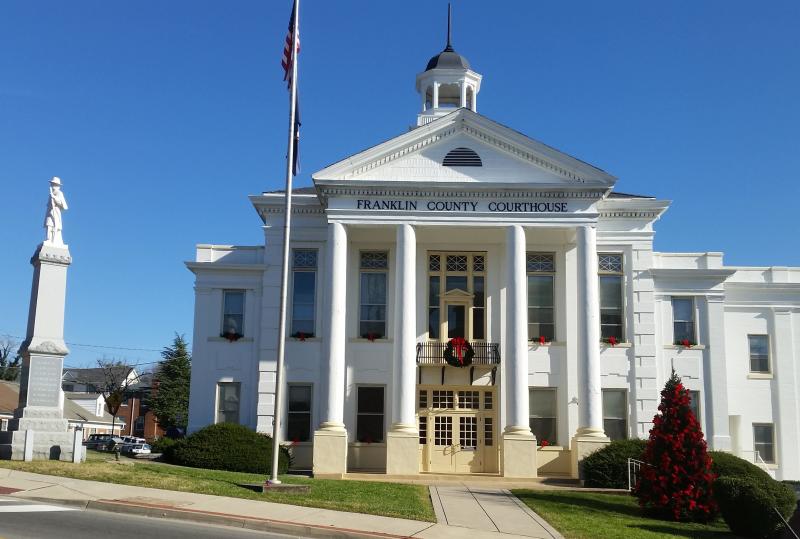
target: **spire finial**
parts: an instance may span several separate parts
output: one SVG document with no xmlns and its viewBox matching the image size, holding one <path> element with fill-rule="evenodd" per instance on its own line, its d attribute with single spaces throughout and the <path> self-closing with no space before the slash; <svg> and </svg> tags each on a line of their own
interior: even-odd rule
<svg viewBox="0 0 800 539">
<path fill-rule="evenodd" d="M 448 8 L 447 31 L 447 43 L 444 51 L 453 51 L 451 43 L 451 5 L 452 4 L 448 3 Z"/>
</svg>

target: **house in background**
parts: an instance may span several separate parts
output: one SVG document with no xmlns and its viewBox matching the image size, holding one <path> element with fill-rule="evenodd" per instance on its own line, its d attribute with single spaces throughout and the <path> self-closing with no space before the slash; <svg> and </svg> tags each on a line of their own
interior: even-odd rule
<svg viewBox="0 0 800 539">
<path fill-rule="evenodd" d="M 83 439 L 86 440 L 92 434 L 111 434 L 113 425 L 113 434 L 122 435 L 127 423 L 119 417 L 114 425 L 113 416 L 107 412 L 102 394 L 95 395 L 82 393 L 64 393 L 64 418 L 68 420 L 70 429 L 80 428 L 83 432 Z M 0 431 L 7 430 L 9 421 L 13 418 L 14 410 L 18 407 L 19 395 L 19 383 L 0 381 Z"/>
</svg>

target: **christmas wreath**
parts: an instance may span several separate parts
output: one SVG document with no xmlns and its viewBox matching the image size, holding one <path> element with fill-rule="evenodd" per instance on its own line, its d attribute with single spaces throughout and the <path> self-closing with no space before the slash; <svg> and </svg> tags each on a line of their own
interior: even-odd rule
<svg viewBox="0 0 800 539">
<path fill-rule="evenodd" d="M 445 360 L 449 365 L 457 367 L 465 367 L 471 365 L 475 353 L 471 344 L 460 336 L 449 340 L 443 352 L 443 356 Z"/>
</svg>

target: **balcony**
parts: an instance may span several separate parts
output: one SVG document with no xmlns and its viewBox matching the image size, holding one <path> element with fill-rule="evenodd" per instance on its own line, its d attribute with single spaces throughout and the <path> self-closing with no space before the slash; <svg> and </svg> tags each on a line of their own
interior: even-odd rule
<svg viewBox="0 0 800 539">
<path fill-rule="evenodd" d="M 416 353 L 417 365 L 438 366 L 446 366 L 447 363 L 443 356 L 447 343 L 436 341 L 427 341 L 417 344 Z M 472 365 L 484 365 L 491 366 L 500 364 L 500 360 L 499 343 L 483 342 L 470 342 L 475 353 L 472 361 Z"/>
</svg>

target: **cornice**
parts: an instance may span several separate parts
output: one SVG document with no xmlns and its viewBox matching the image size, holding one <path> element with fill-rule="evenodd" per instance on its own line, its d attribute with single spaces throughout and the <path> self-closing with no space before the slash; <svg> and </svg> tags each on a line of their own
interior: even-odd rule
<svg viewBox="0 0 800 539">
<path fill-rule="evenodd" d="M 603 188 L 593 189 L 571 190 L 508 190 L 514 187 L 525 189 L 526 184 L 495 186 L 491 184 L 480 184 L 480 187 L 470 188 L 460 184 L 459 188 L 455 190 L 446 189 L 447 185 L 443 185 L 432 188 L 430 184 L 425 184 L 418 187 L 406 184 L 396 187 L 392 185 L 372 186 L 362 186 L 321 184 L 317 186 L 324 197 L 335 196 L 381 196 L 426 198 L 430 197 L 445 198 L 486 198 L 490 199 L 509 198 L 545 198 L 600 199 L 608 189 Z"/>
<path fill-rule="evenodd" d="M 659 211 L 645 210 L 640 211 L 630 210 L 600 210 L 599 214 L 601 218 L 625 218 L 646 219 L 650 220 L 657 219 L 663 212 Z"/>
</svg>

